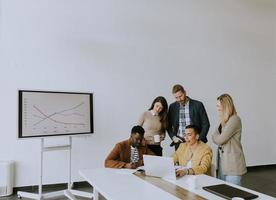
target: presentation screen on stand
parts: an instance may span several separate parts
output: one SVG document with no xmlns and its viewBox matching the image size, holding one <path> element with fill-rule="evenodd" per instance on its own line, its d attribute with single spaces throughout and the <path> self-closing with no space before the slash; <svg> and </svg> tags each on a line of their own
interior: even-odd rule
<svg viewBox="0 0 276 200">
<path fill-rule="evenodd" d="M 58 136 L 70 135 L 89 134 L 93 133 L 93 93 L 64 92 L 48 91 L 19 90 L 19 126 L 18 137 L 21 138 L 37 137 Z"/>
</svg>

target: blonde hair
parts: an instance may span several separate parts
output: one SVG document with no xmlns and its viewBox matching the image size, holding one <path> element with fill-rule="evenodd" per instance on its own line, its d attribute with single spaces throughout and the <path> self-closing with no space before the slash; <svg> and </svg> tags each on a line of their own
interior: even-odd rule
<svg viewBox="0 0 276 200">
<path fill-rule="evenodd" d="M 220 95 L 217 99 L 219 101 L 220 101 L 222 108 L 222 119 L 225 124 L 229 119 L 232 116 L 236 114 L 237 114 L 232 97 L 228 94 L 224 94 Z"/>
<path fill-rule="evenodd" d="M 172 89 L 172 93 L 174 94 L 180 91 L 184 93 L 185 93 L 185 90 L 182 85 L 178 84 L 177 84 L 175 85 L 174 85 Z"/>
</svg>

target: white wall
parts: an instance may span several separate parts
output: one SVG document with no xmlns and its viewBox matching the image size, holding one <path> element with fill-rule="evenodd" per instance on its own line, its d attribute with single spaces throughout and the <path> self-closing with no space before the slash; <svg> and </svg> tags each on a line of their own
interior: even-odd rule
<svg viewBox="0 0 276 200">
<path fill-rule="evenodd" d="M 242 139 L 248 166 L 268 164 L 275 164 L 276 145 L 275 120 L 276 92 L 275 27 L 275 0 L 204 0 L 184 1 L 158 0 L 154 1 L 104 0 L 61 0 L 57 1 L 27 0 L 0 0 L 0 37 L 1 58 L 0 89 L 1 93 L 0 116 L 0 160 L 15 160 L 17 164 L 16 178 L 16 186 L 34 185 L 38 183 L 39 149 L 40 141 L 36 139 L 17 140 L 17 89 L 32 89 L 72 91 L 94 91 L 94 112 L 95 134 L 89 137 L 73 137 L 73 181 L 81 180 L 77 172 L 79 169 L 103 166 L 104 159 L 115 143 L 128 137 L 131 128 L 135 123 L 139 115 L 148 107 L 155 96 L 164 95 L 170 103 L 174 100 L 171 94 L 171 86 L 176 83 L 183 83 L 190 97 L 204 101 L 211 123 L 209 138 L 217 123 L 217 117 L 215 107 L 217 96 L 224 92 L 231 93 L 243 122 L 243 134 Z M 46 154 L 45 165 L 46 169 L 44 183 L 52 183 L 65 182 L 67 158 L 64 152 L 50 153 Z M 164 144 L 165 155 L 170 155 L 173 149 L 168 147 L 169 139 Z M 64 143 L 66 139 L 49 139 L 48 143 L 57 142 Z M 209 144 L 215 149 L 215 145 L 209 139 Z"/>
</svg>

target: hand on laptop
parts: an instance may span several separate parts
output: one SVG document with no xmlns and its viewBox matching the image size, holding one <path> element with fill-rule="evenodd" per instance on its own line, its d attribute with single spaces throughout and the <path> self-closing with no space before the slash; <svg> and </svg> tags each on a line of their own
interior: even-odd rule
<svg viewBox="0 0 276 200">
<path fill-rule="evenodd" d="M 176 175 L 177 177 L 181 177 L 187 174 L 187 169 L 179 169 L 181 170 L 176 170 Z"/>
</svg>

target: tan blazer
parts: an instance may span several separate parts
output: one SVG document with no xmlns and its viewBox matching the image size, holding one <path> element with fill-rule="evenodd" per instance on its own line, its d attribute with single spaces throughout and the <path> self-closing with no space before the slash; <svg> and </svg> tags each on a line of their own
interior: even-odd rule
<svg viewBox="0 0 276 200">
<path fill-rule="evenodd" d="M 232 115 L 227 122 L 224 127 L 223 126 L 220 134 L 217 126 L 212 136 L 213 142 L 219 146 L 219 153 L 218 157 L 220 155 L 219 159 L 221 159 L 222 171 L 223 175 L 242 175 L 246 173 L 247 172 L 245 159 L 241 143 L 241 136 L 242 126 L 240 117 L 237 115 Z M 217 165 L 218 167 L 218 162 Z"/>
<path fill-rule="evenodd" d="M 180 166 L 186 166 L 189 160 L 191 160 L 192 164 L 192 168 L 195 174 L 206 174 L 211 175 L 212 152 L 211 148 L 206 144 L 200 141 L 196 149 L 193 153 L 193 156 L 190 150 L 189 145 L 188 143 L 181 143 L 179 147 L 176 152 L 172 155 L 173 158 L 175 163 L 178 162 Z"/>
<path fill-rule="evenodd" d="M 112 151 L 109 154 L 105 160 L 105 167 L 112 168 L 124 168 L 127 163 L 130 163 L 131 150 L 130 139 L 126 140 L 116 144 Z M 138 149 L 139 157 L 138 166 L 144 165 L 143 164 L 143 156 L 144 154 L 148 154 L 153 155 L 153 153 L 148 149 L 147 145 L 142 146 L 137 147 Z"/>
</svg>

